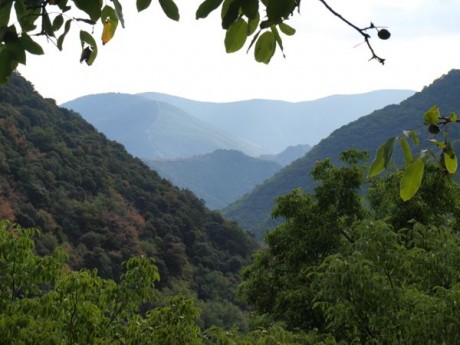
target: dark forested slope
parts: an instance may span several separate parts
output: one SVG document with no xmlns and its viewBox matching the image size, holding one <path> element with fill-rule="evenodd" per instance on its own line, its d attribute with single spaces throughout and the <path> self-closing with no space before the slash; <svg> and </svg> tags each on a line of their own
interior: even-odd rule
<svg viewBox="0 0 460 345">
<path fill-rule="evenodd" d="M 435 81 L 429 86 L 397 105 L 391 105 L 372 113 L 336 130 L 332 134 L 310 150 L 304 157 L 294 162 L 280 171 L 272 178 L 238 201 L 226 208 L 225 212 L 226 216 L 236 221 L 244 228 L 253 232 L 259 237 L 263 236 L 264 229 L 271 227 L 273 223 L 270 219 L 271 210 L 277 197 L 291 191 L 296 187 L 300 187 L 306 190 L 311 190 L 313 183 L 310 172 L 316 161 L 329 157 L 337 161 L 340 152 L 346 149 L 353 148 L 374 152 L 389 137 L 401 134 L 403 130 L 416 130 L 421 136 L 421 144 L 425 146 L 429 144 L 426 131 L 423 127 L 423 114 L 433 105 L 438 105 L 443 113 L 455 112 L 460 113 L 460 70 L 452 70 L 447 74 Z"/>
<path fill-rule="evenodd" d="M 41 227 L 42 234 L 38 241 L 38 251 L 45 253 L 63 242 L 73 267 L 97 268 L 101 275 L 115 278 L 119 275 L 121 262 L 134 255 L 153 256 L 160 270 L 162 287 L 183 279 L 202 298 L 231 298 L 240 267 L 248 261 L 255 244 L 251 237 L 234 224 L 226 221 L 217 213 L 209 211 L 192 193 L 177 189 L 137 159 L 129 155 L 121 145 L 108 140 L 74 112 L 57 107 L 53 100 L 45 99 L 35 92 L 31 84 L 15 74 L 6 85 L 0 86 L 0 217 L 16 221 L 25 227 Z"/>
</svg>

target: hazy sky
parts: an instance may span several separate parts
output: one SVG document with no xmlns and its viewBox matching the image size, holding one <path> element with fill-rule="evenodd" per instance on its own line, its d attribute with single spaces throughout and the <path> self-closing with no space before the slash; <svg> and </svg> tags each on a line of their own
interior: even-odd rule
<svg viewBox="0 0 460 345">
<path fill-rule="evenodd" d="M 360 27 L 368 26 L 370 21 L 379 26 L 387 26 L 393 35 L 389 41 L 379 40 L 376 36 L 371 40 L 378 55 L 387 59 L 384 67 L 375 61 L 368 61 L 371 55 L 359 34 L 334 16 L 317 0 L 302 0 L 301 13 L 294 16 L 289 23 L 297 29 L 296 35 L 283 39 L 286 58 L 278 51 L 269 65 L 259 64 L 253 59 L 253 50 L 246 54 L 246 47 L 236 53 L 226 55 L 223 41 L 225 33 L 220 26 L 218 12 L 203 20 L 195 21 L 195 11 L 201 0 L 175 0 L 180 9 L 181 19 L 178 23 L 167 19 L 156 1 L 150 8 L 139 14 L 135 11 L 135 0 L 120 0 L 124 5 L 126 29 L 119 27 L 113 40 L 105 46 L 100 45 L 97 59 L 92 67 L 79 63 L 80 45 L 76 26 L 69 34 L 61 53 L 51 44 L 42 43 L 47 55 L 36 57 L 28 57 L 27 66 L 20 66 L 19 70 L 43 96 L 53 98 L 60 103 L 91 93 L 114 92 L 132 93 L 154 91 L 204 101 L 231 101 L 257 98 L 296 101 L 310 100 L 334 94 L 352 94 L 387 88 L 419 90 L 453 68 L 460 68 L 460 0 L 329 0 L 329 4 L 345 17 Z M 99 42 L 100 24 L 94 31 Z"/>
</svg>

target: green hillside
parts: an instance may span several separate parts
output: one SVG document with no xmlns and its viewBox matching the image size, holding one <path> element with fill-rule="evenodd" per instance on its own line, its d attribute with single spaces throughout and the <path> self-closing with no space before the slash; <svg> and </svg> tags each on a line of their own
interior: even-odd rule
<svg viewBox="0 0 460 345">
<path fill-rule="evenodd" d="M 223 131 L 192 116 L 180 109 L 167 103 L 154 101 L 140 96 L 116 93 L 106 93 L 108 94 L 87 95 L 61 105 L 79 113 L 90 123 L 109 138 L 123 144 L 129 152 L 139 158 L 158 159 L 185 157 L 208 153 L 220 149 L 233 149 L 242 151 L 254 156 L 261 153 L 255 145 L 234 138 Z"/>
<path fill-rule="evenodd" d="M 238 151 L 230 150 L 218 150 L 212 153 L 184 159 L 170 160 L 161 161 L 155 160 L 149 160 L 145 162 L 163 177 L 168 179 L 176 186 L 189 189 L 197 196 L 205 201 L 206 206 L 212 209 L 219 209 L 223 208 L 252 190 L 255 186 L 261 183 L 281 169 L 281 165 L 277 163 L 260 159 L 250 157 Z"/>
<path fill-rule="evenodd" d="M 231 302 L 240 267 L 249 261 L 251 254 L 256 247 L 254 240 L 234 224 L 226 221 L 218 213 L 210 211 L 191 192 L 181 191 L 159 176 L 138 159 L 134 158 L 119 144 L 109 140 L 75 112 L 57 107 L 53 100 L 42 98 L 33 88 L 31 84 L 15 74 L 6 85 L 0 86 L 0 219 L 9 219 L 25 227 L 40 227 L 43 233 L 37 240 L 38 253 L 47 254 L 59 244 L 64 244 L 72 268 L 97 268 L 101 276 L 118 278 L 121 270 L 120 263 L 137 254 L 155 258 L 161 276 L 160 287 L 173 287 L 179 285 L 192 290 L 204 301 Z"/>
<path fill-rule="evenodd" d="M 388 137 L 399 135 L 404 129 L 415 129 L 421 136 L 421 142 L 425 147 L 428 143 L 426 131 L 423 127 L 423 114 L 434 104 L 438 105 L 443 113 L 460 112 L 460 70 L 452 70 L 447 74 L 435 81 L 430 85 L 398 105 L 391 105 L 372 113 L 336 130 L 328 137 L 315 146 L 301 159 L 294 162 L 280 171 L 272 178 L 261 185 L 238 201 L 226 208 L 224 212 L 227 217 L 238 222 L 242 227 L 256 234 L 261 239 L 265 230 L 273 226 L 270 215 L 275 199 L 279 196 L 289 192 L 298 187 L 311 191 L 313 184 L 310 172 L 316 161 L 329 157 L 336 161 L 340 152 L 346 149 L 353 148 L 374 152 L 378 146 L 385 142 Z"/>
</svg>

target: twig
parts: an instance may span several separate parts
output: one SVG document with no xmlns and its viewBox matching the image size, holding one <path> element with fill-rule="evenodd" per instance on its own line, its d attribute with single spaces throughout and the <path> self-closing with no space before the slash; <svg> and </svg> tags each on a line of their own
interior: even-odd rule
<svg viewBox="0 0 460 345">
<path fill-rule="evenodd" d="M 385 61 L 385 59 L 378 56 L 375 52 L 369 40 L 371 37 L 366 31 L 370 29 L 376 28 L 372 22 L 371 23 L 369 27 L 364 28 L 360 28 L 355 25 L 346 19 L 340 14 L 337 12 L 331 7 L 329 5 L 325 0 L 319 0 L 330 12 L 357 31 L 363 36 L 366 43 L 368 47 L 372 54 L 372 56 L 369 60 L 369 61 L 375 59 L 380 63 L 383 65 Z"/>
</svg>

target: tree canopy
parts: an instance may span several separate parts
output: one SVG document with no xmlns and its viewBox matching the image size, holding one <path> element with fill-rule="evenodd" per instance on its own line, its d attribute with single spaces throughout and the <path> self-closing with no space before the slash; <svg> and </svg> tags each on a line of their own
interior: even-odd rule
<svg viewBox="0 0 460 345">
<path fill-rule="evenodd" d="M 99 0 L 90 1 L 86 0 L 1 0 L 0 5 L 0 82 L 5 82 L 19 63 L 26 64 L 26 54 L 43 55 L 45 50 L 37 43 L 37 37 L 44 36 L 61 51 L 67 35 L 73 26 L 78 26 L 81 49 L 80 61 L 92 65 L 97 56 L 99 47 L 93 34 L 95 25 L 102 27 L 101 42 L 103 46 L 113 38 L 119 25 L 124 28 L 124 21 L 122 3 L 118 0 L 105 1 Z M 283 53 L 283 43 L 282 36 L 292 36 L 297 31 L 287 23 L 296 12 L 300 13 L 301 0 L 204 0 L 196 11 L 196 19 L 205 18 L 212 12 L 220 8 L 221 16 L 221 26 L 226 32 L 224 41 L 226 52 L 231 53 L 240 50 L 249 41 L 248 51 L 253 48 L 255 61 L 268 64 L 278 48 Z M 372 53 L 371 59 L 375 59 L 383 64 L 385 60 L 376 54 L 370 43 L 370 32 L 375 30 L 379 39 L 389 39 L 390 33 L 387 29 L 377 27 L 371 22 L 367 27 L 358 27 L 338 13 L 324 0 L 319 0 L 330 12 L 360 34 Z M 167 17 L 176 21 L 180 19 L 179 9 L 173 0 L 159 0 L 160 6 Z M 151 4 L 152 0 L 136 0 L 136 7 L 139 12 L 146 10 Z"/>
</svg>

